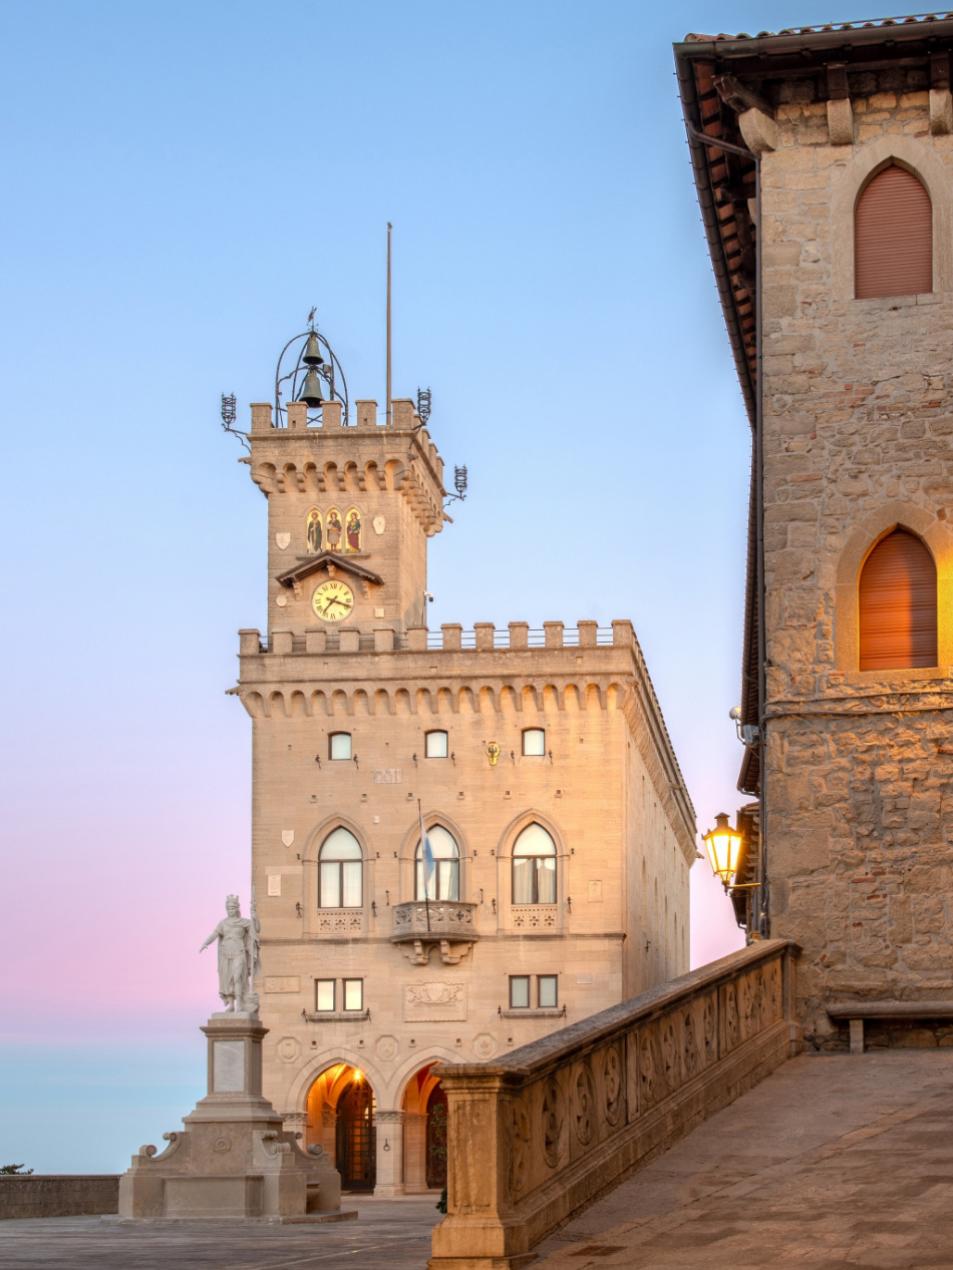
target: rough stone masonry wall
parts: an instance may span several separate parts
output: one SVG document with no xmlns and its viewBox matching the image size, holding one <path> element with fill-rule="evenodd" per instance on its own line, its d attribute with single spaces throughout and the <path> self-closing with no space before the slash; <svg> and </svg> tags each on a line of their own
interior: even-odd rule
<svg viewBox="0 0 953 1270">
<path fill-rule="evenodd" d="M 765 344 L 765 542 L 768 657 L 766 796 L 773 936 L 794 938 L 805 949 L 799 973 L 799 1012 L 809 1039 L 826 1046 L 841 1043 L 822 1007 L 826 999 L 953 996 L 953 778 L 949 680 L 953 485 L 949 473 L 953 450 L 953 298 L 950 274 L 950 197 L 953 190 L 953 136 L 931 136 L 927 87 L 913 72 L 852 77 L 854 144 L 830 145 L 825 101 L 813 101 L 811 84 L 786 85 L 778 110 L 780 146 L 762 157 Z M 866 553 L 878 537 L 899 523 L 921 533 L 935 555 L 939 573 L 940 649 L 938 670 L 859 672 L 857 658 L 857 577 Z M 853 203 L 867 175 L 893 155 L 919 172 L 934 198 L 934 294 L 859 301 L 853 298 Z"/>
</svg>

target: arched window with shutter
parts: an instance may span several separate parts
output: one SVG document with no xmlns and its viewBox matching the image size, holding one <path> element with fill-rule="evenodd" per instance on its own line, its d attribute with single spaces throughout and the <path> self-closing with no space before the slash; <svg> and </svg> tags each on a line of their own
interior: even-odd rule
<svg viewBox="0 0 953 1270">
<path fill-rule="evenodd" d="M 932 555 L 920 538 L 904 528 L 898 528 L 879 541 L 867 558 L 860 575 L 859 596 L 860 670 L 875 670 L 914 667 L 931 667 L 937 665 L 937 573 Z"/>
<path fill-rule="evenodd" d="M 868 298 L 918 294 L 932 292 L 933 254 L 932 203 L 926 188 L 911 171 L 893 162 L 877 172 L 860 192 L 855 207 L 855 298 Z"/>
</svg>

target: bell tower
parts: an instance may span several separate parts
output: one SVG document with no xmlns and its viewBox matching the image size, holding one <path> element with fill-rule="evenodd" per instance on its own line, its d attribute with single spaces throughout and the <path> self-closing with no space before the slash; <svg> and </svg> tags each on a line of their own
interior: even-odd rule
<svg viewBox="0 0 953 1270">
<path fill-rule="evenodd" d="M 268 499 L 268 638 L 280 633 L 312 651 L 341 643 L 374 646 L 374 631 L 404 633 L 409 627 L 426 625 L 427 539 L 444 527 L 443 463 L 411 400 L 393 400 L 390 418 L 379 422 L 375 400 L 349 401 L 344 373 L 329 343 L 312 325 L 287 343 L 279 360 L 273 404 L 253 404 L 248 459 L 252 478 Z"/>
</svg>

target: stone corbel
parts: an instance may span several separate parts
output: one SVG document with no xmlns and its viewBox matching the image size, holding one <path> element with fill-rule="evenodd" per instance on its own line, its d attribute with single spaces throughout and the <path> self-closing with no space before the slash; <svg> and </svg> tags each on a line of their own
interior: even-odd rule
<svg viewBox="0 0 953 1270">
<path fill-rule="evenodd" d="M 456 965 L 468 955 L 472 947 L 472 943 L 459 943 L 451 945 L 450 941 L 446 940 L 440 940 L 440 953 L 442 962 L 447 965 Z"/>
<path fill-rule="evenodd" d="M 752 153 L 759 155 L 766 151 L 772 151 L 778 148 L 779 138 L 778 128 L 773 116 L 773 108 L 767 100 L 743 84 L 733 75 L 715 76 L 714 84 L 720 98 L 730 108 L 737 112 L 740 131 L 745 142 Z"/>
<path fill-rule="evenodd" d="M 744 141 L 753 154 L 757 155 L 776 150 L 779 144 L 779 134 L 776 122 L 770 115 L 757 108 L 751 108 L 738 115 L 738 123 Z"/>
<path fill-rule="evenodd" d="M 828 92 L 827 111 L 829 138 L 831 145 L 853 144 L 854 136 L 852 109 L 849 93 L 846 66 L 842 64 L 832 64 L 827 67 L 827 86 Z"/>
<path fill-rule="evenodd" d="M 400 947 L 402 954 L 414 965 L 427 965 L 429 962 L 429 957 L 431 949 L 429 945 L 424 945 L 423 941 L 419 940 L 415 940 L 412 944 Z"/>
<path fill-rule="evenodd" d="M 949 53 L 939 52 L 931 55 L 930 63 L 931 81 L 929 100 L 930 132 L 934 135 L 947 135 L 953 132 L 953 97 L 950 86 L 950 68 Z"/>
<path fill-rule="evenodd" d="M 302 599 L 302 589 L 299 580 L 293 578 L 292 583 L 292 589 L 296 599 Z"/>
</svg>

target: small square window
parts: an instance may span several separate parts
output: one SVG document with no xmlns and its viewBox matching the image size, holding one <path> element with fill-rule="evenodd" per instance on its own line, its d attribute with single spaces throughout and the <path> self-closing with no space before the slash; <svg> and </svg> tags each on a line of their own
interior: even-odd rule
<svg viewBox="0 0 953 1270">
<path fill-rule="evenodd" d="M 510 1000 L 510 1009 L 530 1008 L 530 976 L 520 976 L 510 976 L 509 980 Z"/>
<path fill-rule="evenodd" d="M 333 1012 L 335 1008 L 335 979 L 320 979 L 315 981 L 316 1001 L 316 1012 Z"/>
<path fill-rule="evenodd" d="M 555 1009 L 558 1005 L 558 977 L 554 975 L 539 975 L 538 980 L 538 1006 L 542 1009 L 548 1008 Z"/>
<path fill-rule="evenodd" d="M 448 732 L 437 730 L 427 732 L 425 738 L 425 754 L 427 758 L 448 758 Z"/>
<path fill-rule="evenodd" d="M 545 733 L 544 729 L 533 728 L 524 730 L 522 734 L 522 755 L 527 756 L 544 756 L 546 751 L 545 746 Z"/>
<path fill-rule="evenodd" d="M 352 756 L 352 741 L 351 734 L 343 732 L 329 734 L 329 759 L 334 760 L 350 760 Z"/>
<path fill-rule="evenodd" d="M 344 994 L 344 1011 L 363 1011 L 363 980 L 346 978 L 343 982 Z"/>
</svg>

